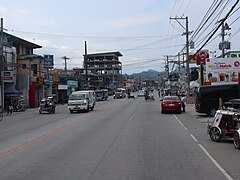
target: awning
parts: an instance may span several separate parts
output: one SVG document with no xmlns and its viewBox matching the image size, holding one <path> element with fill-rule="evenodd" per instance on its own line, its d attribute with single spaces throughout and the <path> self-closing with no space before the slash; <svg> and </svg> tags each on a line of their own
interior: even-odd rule
<svg viewBox="0 0 240 180">
<path fill-rule="evenodd" d="M 195 81 L 191 81 L 193 82 L 190 82 L 190 89 L 194 88 L 199 87 L 199 83 Z"/>
<path fill-rule="evenodd" d="M 17 95 L 22 94 L 21 92 L 12 87 L 9 88 L 5 89 L 4 90 L 4 94 L 19 94 Z"/>
</svg>

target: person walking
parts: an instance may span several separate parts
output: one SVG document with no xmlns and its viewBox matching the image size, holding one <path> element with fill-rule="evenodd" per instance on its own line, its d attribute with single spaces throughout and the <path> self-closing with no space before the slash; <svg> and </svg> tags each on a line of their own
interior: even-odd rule
<svg viewBox="0 0 240 180">
<path fill-rule="evenodd" d="M 161 95 L 160 90 L 160 89 L 158 89 L 158 95 L 160 99 L 160 93 Z"/>
<path fill-rule="evenodd" d="M 182 95 L 181 102 L 182 108 L 182 112 L 185 112 L 186 110 L 186 96 L 184 95 Z"/>
<path fill-rule="evenodd" d="M 8 100 L 7 109 L 7 114 L 9 115 L 13 115 L 13 102 L 12 98 Z"/>
</svg>

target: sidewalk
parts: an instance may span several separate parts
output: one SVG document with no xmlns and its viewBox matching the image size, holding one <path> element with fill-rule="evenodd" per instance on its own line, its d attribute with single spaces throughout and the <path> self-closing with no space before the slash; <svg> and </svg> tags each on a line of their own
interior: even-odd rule
<svg viewBox="0 0 240 180">
<path fill-rule="evenodd" d="M 195 104 L 187 104 L 186 109 L 187 107 L 186 111 L 193 112 L 195 112 Z"/>
<path fill-rule="evenodd" d="M 190 96 L 188 97 L 187 98 L 187 104 L 195 104 L 195 96 Z"/>
</svg>

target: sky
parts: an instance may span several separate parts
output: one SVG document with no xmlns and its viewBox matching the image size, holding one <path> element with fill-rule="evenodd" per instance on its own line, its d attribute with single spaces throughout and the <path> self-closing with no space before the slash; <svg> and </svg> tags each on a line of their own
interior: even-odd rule
<svg viewBox="0 0 240 180">
<path fill-rule="evenodd" d="M 218 25 L 220 20 L 224 18 L 237 0 L 221 0 L 222 4 L 217 9 L 213 10 L 214 14 L 207 22 L 203 28 L 198 29 L 203 21 L 213 4 L 221 1 L 213 0 L 111 0 L 90 0 L 86 1 L 80 0 L 70 0 L 66 1 L 52 0 L 34 0 L 36 1 L 24 0 L 19 1 L 13 0 L 0 0 L 0 16 L 3 20 L 4 31 L 8 33 L 42 46 L 42 48 L 34 50 L 35 54 L 43 55 L 48 54 L 54 55 L 54 68 L 64 68 L 64 63 L 63 56 L 68 56 L 67 68 L 82 67 L 85 41 L 87 42 L 87 54 L 96 53 L 119 51 L 123 56 L 119 58 L 123 65 L 123 72 L 128 74 L 141 72 L 151 69 L 159 71 L 163 71 L 167 55 L 175 61 L 178 53 L 185 52 L 184 48 L 186 43 L 186 17 L 188 17 L 189 39 L 195 42 L 195 48 L 190 50 L 190 53 L 194 53 L 203 45 L 210 35 Z M 239 41 L 240 36 L 239 29 L 240 25 L 238 3 L 231 15 L 226 21 L 232 30 L 226 31 L 225 40 L 231 41 L 231 50 L 240 50 L 240 45 Z M 220 55 L 219 44 L 221 40 L 219 28 L 215 34 L 202 49 L 207 49 L 211 52 L 210 56 L 216 55 Z M 169 19 L 171 18 L 183 18 L 181 19 Z"/>
</svg>

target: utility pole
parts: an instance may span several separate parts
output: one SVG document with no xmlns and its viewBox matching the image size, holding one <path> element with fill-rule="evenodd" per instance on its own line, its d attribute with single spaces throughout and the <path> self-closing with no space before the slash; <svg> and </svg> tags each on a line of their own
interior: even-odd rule
<svg viewBox="0 0 240 180">
<path fill-rule="evenodd" d="M 189 95 L 190 86 L 189 75 L 190 77 L 189 62 L 189 38 L 188 23 L 188 17 L 186 17 L 186 69 L 187 75 L 186 73 L 187 78 L 186 76 L 187 88 L 187 95 Z"/>
<path fill-rule="evenodd" d="M 181 69 L 180 62 L 180 53 L 178 53 L 178 65 L 179 77 L 180 78 Z"/>
<path fill-rule="evenodd" d="M 169 55 L 167 55 L 163 57 L 166 57 L 165 64 L 165 71 L 167 75 L 167 77 L 166 77 L 168 81 L 169 79 L 169 74 L 170 76 L 169 69 Z"/>
<path fill-rule="evenodd" d="M 188 96 L 189 94 L 190 83 L 189 78 L 190 74 L 189 69 L 189 35 L 190 33 L 188 29 L 188 17 L 186 16 L 187 17 L 183 17 L 179 18 L 177 17 L 171 18 L 170 16 L 170 20 L 172 20 L 172 19 L 177 21 L 186 31 L 186 32 L 182 34 L 185 35 L 186 35 L 186 76 L 187 92 Z M 185 27 L 177 20 L 185 20 L 186 22 Z"/>
<path fill-rule="evenodd" d="M 169 75 L 170 77 L 169 70 L 169 56 L 167 56 L 167 58 L 166 62 L 167 62 L 166 66 L 167 76 L 168 81 L 169 79 Z"/>
<path fill-rule="evenodd" d="M 88 89 L 88 74 L 87 61 L 87 43 L 85 40 L 85 50 L 84 63 L 85 68 L 86 72 L 86 89 Z"/>
<path fill-rule="evenodd" d="M 65 63 L 64 70 L 66 73 L 67 71 L 67 60 L 71 59 L 65 56 L 62 57 L 61 58 L 62 60 L 63 58 Z"/>
<path fill-rule="evenodd" d="M 222 23 L 221 35 L 222 37 L 222 58 L 226 57 L 225 56 L 224 53 L 225 55 L 224 42 L 225 31 L 224 28 L 224 23 Z"/>
<path fill-rule="evenodd" d="M 225 30 L 229 30 L 232 28 L 229 28 L 228 24 L 223 22 L 222 25 L 221 32 L 221 36 L 222 40 L 220 44 L 220 45 L 222 52 L 222 58 L 225 58 L 225 49 L 230 49 L 230 44 L 227 40 L 226 42 L 224 38 L 225 37 L 226 33 L 225 35 Z"/>
<path fill-rule="evenodd" d="M 1 80 L 0 78 L 1 86 L 1 115 L 0 119 L 1 121 L 3 117 L 4 105 L 4 81 L 2 79 L 2 71 L 4 71 L 4 64 L 5 66 L 3 55 L 3 49 L 4 51 L 3 47 L 4 43 L 3 45 L 3 18 L 1 18 L 1 34 L 0 38 L 2 39 L 0 39 L 1 43 L 0 41 L 1 45 L 0 43 L 1 47 L 1 57 L 0 74 Z"/>
</svg>

